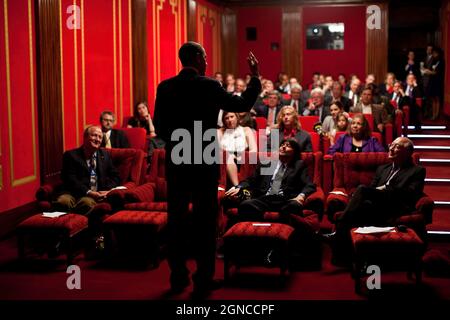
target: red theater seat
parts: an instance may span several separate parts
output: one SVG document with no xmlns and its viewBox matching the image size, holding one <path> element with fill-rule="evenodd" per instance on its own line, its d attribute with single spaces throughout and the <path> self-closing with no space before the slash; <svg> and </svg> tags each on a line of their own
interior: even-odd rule
<svg viewBox="0 0 450 320">
<path fill-rule="evenodd" d="M 344 210 L 349 200 L 349 196 L 354 192 L 359 185 L 370 185 L 372 181 L 378 166 L 388 163 L 389 161 L 387 153 L 336 153 L 333 158 L 334 164 L 333 192 L 328 195 L 326 202 L 326 209 L 328 218 L 331 222 L 335 222 L 335 216 L 338 211 Z M 433 208 L 434 204 L 432 199 L 425 194 L 417 202 L 415 211 L 401 216 L 396 220 L 396 224 L 401 224 L 406 225 L 414 229 L 417 234 L 423 239 L 426 237 L 426 225 L 431 223 Z M 419 162 L 419 155 L 414 153 L 413 158 L 416 164 Z"/>
<path fill-rule="evenodd" d="M 109 193 L 106 202 L 98 203 L 94 208 L 90 215 L 98 217 L 103 216 L 119 209 L 123 206 L 125 192 L 130 190 L 142 184 L 146 168 L 145 161 L 145 155 L 142 150 L 132 149 L 104 149 L 110 154 L 113 163 L 119 172 L 121 186 L 128 188 L 125 190 L 114 190 Z M 39 207 L 43 211 L 52 211 L 52 203 L 57 197 L 59 195 L 63 188 L 62 182 L 57 182 L 53 184 L 46 184 L 40 187 L 36 193 L 36 197 Z"/>
<path fill-rule="evenodd" d="M 315 124 L 320 121 L 319 118 L 319 116 L 305 116 L 299 115 L 298 118 L 300 122 L 301 126 L 302 129 L 309 132 L 315 132 L 314 129 L 314 124 Z"/>
<path fill-rule="evenodd" d="M 224 274 L 225 280 L 229 280 L 229 275 L 230 267 L 234 264 L 238 268 L 243 265 L 259 265 L 271 267 L 278 266 L 280 269 L 280 273 L 283 277 L 289 266 L 290 246 L 290 241 L 294 232 L 294 228 L 285 224 L 277 223 L 268 223 L 240 222 L 231 227 L 223 236 L 224 242 Z"/>
<path fill-rule="evenodd" d="M 148 141 L 146 131 L 144 128 L 124 128 L 122 129 L 127 137 L 130 147 L 131 148 L 142 150 L 143 152 L 147 153 L 148 147 Z"/>
<path fill-rule="evenodd" d="M 75 254 L 75 239 L 80 237 L 88 225 L 88 221 L 87 217 L 81 215 L 69 213 L 56 218 L 45 217 L 41 214 L 35 215 L 25 220 L 18 225 L 16 231 L 18 238 L 18 253 L 20 260 L 26 257 L 26 242 L 28 237 L 38 238 L 39 242 L 48 244 L 48 247 L 54 246 L 56 243 L 60 242 L 60 246 L 67 256 L 67 265 L 71 265 Z"/>
<path fill-rule="evenodd" d="M 396 229 L 392 232 L 369 234 L 365 234 L 355 233 L 355 228 L 351 230 L 351 237 L 353 248 L 353 274 L 355 282 L 355 292 L 361 293 L 362 286 L 361 279 L 367 272 L 365 266 L 375 265 L 381 268 L 383 274 L 390 269 L 397 271 L 402 270 L 408 271 L 408 277 L 414 272 L 417 284 L 420 284 L 422 271 L 422 258 L 425 251 L 425 244 L 415 232 L 413 229 L 407 228 L 403 233 Z"/>
<path fill-rule="evenodd" d="M 324 210 L 324 200 L 325 196 L 321 187 L 322 183 L 322 152 L 315 152 L 313 153 L 302 153 L 302 158 L 307 164 L 309 175 L 318 189 L 306 199 L 303 212 L 303 216 L 291 215 L 291 221 L 295 231 L 294 237 L 295 247 L 293 251 L 295 256 L 301 258 L 307 256 L 310 261 L 298 261 L 301 263 L 309 263 L 311 267 L 317 267 L 321 262 L 321 255 L 320 244 L 317 238 L 317 234 L 320 228 L 320 223 Z M 238 221 L 237 212 L 237 207 L 228 208 L 221 217 L 219 224 L 222 235 L 228 227 L 230 227 Z M 252 175 L 258 164 L 247 161 L 241 165 L 239 176 L 239 181 L 243 181 L 248 177 Z M 279 212 L 266 212 L 262 220 L 266 222 L 279 222 Z M 263 153 L 253 154 L 246 152 L 245 159 L 251 158 L 261 160 L 271 156 Z M 222 184 L 226 181 L 226 174 L 222 164 L 221 174 Z"/>
<path fill-rule="evenodd" d="M 110 258 L 113 256 L 115 249 L 122 255 L 128 258 L 143 260 L 151 260 L 153 268 L 159 265 L 159 252 L 164 240 L 164 231 L 167 224 L 167 212 L 163 211 L 138 211 L 122 210 L 110 216 L 103 222 L 105 233 L 105 248 Z"/>
</svg>

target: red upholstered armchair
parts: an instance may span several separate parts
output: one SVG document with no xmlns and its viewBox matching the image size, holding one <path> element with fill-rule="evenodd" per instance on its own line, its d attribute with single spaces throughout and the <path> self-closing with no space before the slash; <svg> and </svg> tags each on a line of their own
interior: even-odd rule
<svg viewBox="0 0 450 320">
<path fill-rule="evenodd" d="M 143 152 L 147 153 L 148 147 L 148 141 L 146 131 L 144 128 L 122 128 L 122 129 L 127 137 L 130 147 L 136 149 L 142 150 Z"/>
<path fill-rule="evenodd" d="M 314 132 L 314 124 L 315 124 L 320 121 L 319 118 L 319 116 L 305 116 L 299 115 L 298 118 L 300 122 L 302 129 L 309 132 Z"/>
<path fill-rule="evenodd" d="M 149 173 L 145 178 L 146 183 L 132 190 L 125 192 L 125 209 L 130 210 L 164 211 L 167 211 L 167 190 L 165 176 L 165 149 L 155 149 L 153 155 Z"/>
<path fill-rule="evenodd" d="M 301 158 L 307 163 L 309 176 L 312 178 L 317 188 L 316 192 L 310 195 L 306 200 L 303 212 L 303 216 L 291 215 L 291 223 L 295 230 L 294 237 L 294 245 L 292 249 L 292 260 L 295 265 L 298 260 L 298 265 L 316 268 L 321 266 L 321 255 L 320 242 L 318 239 L 317 234 L 320 228 L 320 223 L 324 210 L 324 201 L 325 197 L 322 188 L 322 152 L 314 152 L 312 153 L 302 153 Z M 237 208 L 227 208 L 226 213 L 221 216 L 220 226 L 222 234 L 226 228 L 237 222 Z M 257 164 L 249 164 L 248 161 L 240 166 L 239 181 L 242 181 L 252 174 L 256 168 Z M 263 221 L 279 221 L 279 212 L 265 212 Z M 226 175 L 224 168 L 222 172 L 222 182 L 225 186 Z M 261 159 L 267 158 L 268 155 L 264 153 L 259 153 Z M 250 155 L 247 151 L 245 156 L 248 160 Z M 300 256 L 299 260 L 295 259 Z"/>
<path fill-rule="evenodd" d="M 114 165 L 119 172 L 121 184 L 123 186 L 130 190 L 141 184 L 145 171 L 145 155 L 143 151 L 135 149 L 105 149 L 111 156 Z M 48 211 L 52 210 L 52 201 L 56 200 L 59 192 L 62 191 L 62 182 L 60 181 L 53 184 L 45 184 L 38 189 L 36 193 L 36 197 L 39 206 L 42 211 Z M 107 201 L 99 203 L 95 206 L 94 210 L 99 212 L 99 214 L 108 214 L 119 209 L 116 205 L 117 203 L 121 203 L 124 194 L 124 190 L 113 190 L 108 194 Z"/>
<path fill-rule="evenodd" d="M 147 182 L 136 188 L 125 191 L 125 203 L 124 208 L 127 210 L 154 211 L 164 212 L 167 211 L 167 186 L 165 176 L 165 149 L 155 149 L 153 154 L 151 166 L 149 173 L 146 177 L 146 181 Z M 219 191 L 219 199 L 223 192 L 224 191 Z"/>
<path fill-rule="evenodd" d="M 335 214 L 340 211 L 344 210 L 349 200 L 349 195 L 351 195 L 360 184 L 370 185 L 375 174 L 377 167 L 381 165 L 389 162 L 387 153 L 336 153 L 334 156 L 334 186 L 333 191 L 338 193 L 330 193 L 327 198 L 326 204 L 328 219 L 333 222 L 335 221 Z M 416 205 L 416 211 L 398 218 L 397 224 L 401 224 L 406 225 L 414 229 L 422 239 L 426 232 L 425 226 L 431 222 L 434 203 L 432 199 L 425 194 L 421 197 Z M 413 157 L 415 163 L 419 162 L 419 155 L 415 153 Z"/>
<path fill-rule="evenodd" d="M 308 167 L 308 171 L 309 175 L 313 180 L 317 188 L 316 192 L 310 195 L 306 200 L 305 204 L 304 217 L 298 217 L 299 223 L 309 226 L 313 230 L 318 231 L 319 225 L 319 221 L 321 218 L 324 211 L 324 200 L 325 198 L 324 193 L 321 187 L 322 183 L 322 152 L 315 152 L 313 153 L 302 153 L 302 158 L 306 163 Z M 239 181 L 241 181 L 252 175 L 257 166 L 257 163 L 250 164 L 247 160 L 246 163 L 241 164 L 239 175 Z M 227 221 L 222 223 L 223 226 L 228 225 L 229 220 L 232 224 L 234 219 L 237 215 L 237 208 L 228 209 L 223 218 Z M 267 220 L 278 220 L 278 212 L 266 212 L 264 219 Z M 267 158 L 268 154 L 260 153 L 258 155 L 259 159 Z M 248 160 L 251 156 L 250 153 L 246 152 L 245 156 Z M 226 179 L 226 174 L 222 179 L 222 184 Z M 222 170 L 222 176 L 226 170 Z"/>
</svg>

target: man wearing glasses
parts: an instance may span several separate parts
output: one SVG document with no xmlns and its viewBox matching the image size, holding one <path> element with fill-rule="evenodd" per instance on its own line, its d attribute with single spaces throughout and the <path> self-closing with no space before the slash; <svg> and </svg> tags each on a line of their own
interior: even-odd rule
<svg viewBox="0 0 450 320">
<path fill-rule="evenodd" d="M 115 122 L 115 117 L 113 112 L 109 111 L 102 111 L 100 118 L 101 127 L 103 134 L 103 139 L 100 147 L 111 148 L 129 148 L 129 143 L 127 138 L 125 134 L 122 130 L 112 129 Z"/>
<path fill-rule="evenodd" d="M 336 221 L 336 230 L 335 234 L 325 236 L 329 239 L 334 238 L 336 246 L 335 247 L 333 260 L 342 262 L 348 258 L 346 254 L 350 245 L 350 229 L 354 227 L 365 226 L 391 226 L 397 217 L 401 216 L 414 211 L 416 203 L 423 193 L 426 170 L 424 167 L 414 164 L 412 157 L 414 146 L 411 140 L 405 137 L 398 137 L 389 147 L 388 156 L 392 163 L 379 166 L 370 186 L 361 185 L 356 189 L 343 213 Z"/>
</svg>

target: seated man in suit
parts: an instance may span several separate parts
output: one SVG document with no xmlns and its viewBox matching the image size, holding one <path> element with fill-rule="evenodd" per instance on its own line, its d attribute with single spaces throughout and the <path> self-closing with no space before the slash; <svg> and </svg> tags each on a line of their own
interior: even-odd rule
<svg viewBox="0 0 450 320">
<path fill-rule="evenodd" d="M 267 95 L 267 104 L 255 105 L 253 109 L 257 117 L 263 117 L 267 119 L 266 127 L 269 129 L 275 127 L 276 123 L 277 116 L 281 108 L 281 97 L 278 91 L 272 90 Z M 257 129 L 263 129 L 262 127 Z"/>
<path fill-rule="evenodd" d="M 354 106 L 359 102 L 360 98 L 360 91 L 361 81 L 355 76 L 356 77 L 352 79 L 350 83 L 349 90 L 345 92 L 344 97 L 348 98 L 351 102 L 351 105 Z"/>
<path fill-rule="evenodd" d="M 329 106 L 325 106 L 324 101 L 324 92 L 321 88 L 316 88 L 311 91 L 311 97 L 308 102 L 305 106 L 301 114 L 304 116 L 313 116 L 311 115 L 319 116 L 319 122 L 323 122 L 326 116 L 330 115 L 330 111 Z"/>
<path fill-rule="evenodd" d="M 344 111 L 349 113 L 350 108 L 352 105 L 352 101 L 348 98 L 344 96 L 343 95 L 343 89 L 341 83 L 337 82 L 333 82 L 331 89 L 331 99 L 327 102 L 324 104 L 331 106 L 334 102 L 338 101 L 342 103 Z"/>
<path fill-rule="evenodd" d="M 368 114 L 372 114 L 373 118 L 374 126 L 374 131 L 383 133 L 384 127 L 388 120 L 387 114 L 385 110 L 382 105 L 373 103 L 373 90 L 369 87 L 365 87 L 362 92 L 360 102 L 354 106 L 350 108 L 350 112 Z"/>
<path fill-rule="evenodd" d="M 426 174 L 425 168 L 414 164 L 412 158 L 414 147 L 412 141 L 405 137 L 399 137 L 389 146 L 388 156 L 392 163 L 382 165 L 378 168 L 370 186 L 360 185 L 353 194 L 344 212 L 337 218 L 336 225 L 336 233 L 330 237 L 335 238 L 334 262 L 344 262 L 349 256 L 350 250 L 350 229 L 354 227 L 363 226 L 388 226 L 393 224 L 395 219 L 410 212 L 414 211 L 416 203 L 423 193 L 424 181 Z"/>
<path fill-rule="evenodd" d="M 304 108 L 305 104 L 305 102 L 302 97 L 302 87 L 298 84 L 293 84 L 291 87 L 291 99 L 284 102 L 285 106 L 286 105 L 292 106 L 295 110 L 299 115 Z"/>
<path fill-rule="evenodd" d="M 109 191 L 120 184 L 119 173 L 113 165 L 112 161 L 108 153 L 100 148 L 103 136 L 101 128 L 97 126 L 88 126 L 84 132 L 84 136 L 83 145 L 76 149 L 66 151 L 63 156 L 63 162 L 61 176 L 64 186 L 64 193 L 57 198 L 55 205 L 60 210 L 73 212 L 88 215 L 97 202 L 104 200 Z"/>
<path fill-rule="evenodd" d="M 308 170 L 306 165 L 300 158 L 300 148 L 296 140 L 291 138 L 282 141 L 279 150 L 279 158 L 274 172 L 270 172 L 269 165 L 261 165 L 257 167 L 253 175 L 227 191 L 224 196 L 232 198 L 237 197 L 242 190 L 247 189 L 252 193 L 252 198 L 244 201 L 239 206 L 238 212 L 240 220 L 261 220 L 265 211 L 280 211 L 281 222 L 289 223 L 290 218 L 290 214 L 302 215 L 303 205 L 307 197 L 311 194 L 316 191 L 316 186 L 312 183 L 311 179 L 308 175 Z M 263 171 L 269 171 L 269 174 Z"/>
<path fill-rule="evenodd" d="M 125 134 L 122 130 L 112 129 L 115 122 L 115 117 L 112 111 L 103 111 L 100 116 L 101 130 L 102 128 L 103 136 L 101 147 L 110 148 L 129 148 L 129 143 L 127 138 Z"/>
</svg>

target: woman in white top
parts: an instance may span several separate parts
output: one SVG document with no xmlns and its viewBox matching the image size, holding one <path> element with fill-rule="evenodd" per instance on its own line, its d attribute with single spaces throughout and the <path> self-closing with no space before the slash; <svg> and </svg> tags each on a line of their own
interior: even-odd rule
<svg viewBox="0 0 450 320">
<path fill-rule="evenodd" d="M 240 158 L 240 156 L 244 151 L 255 152 L 257 151 L 257 145 L 254 133 L 249 127 L 243 127 L 239 125 L 239 114 L 232 112 L 224 112 L 222 117 L 223 127 L 218 130 L 218 139 L 221 150 L 226 151 L 227 155 L 226 169 L 228 178 L 233 186 L 239 184 L 237 162 Z"/>
</svg>

